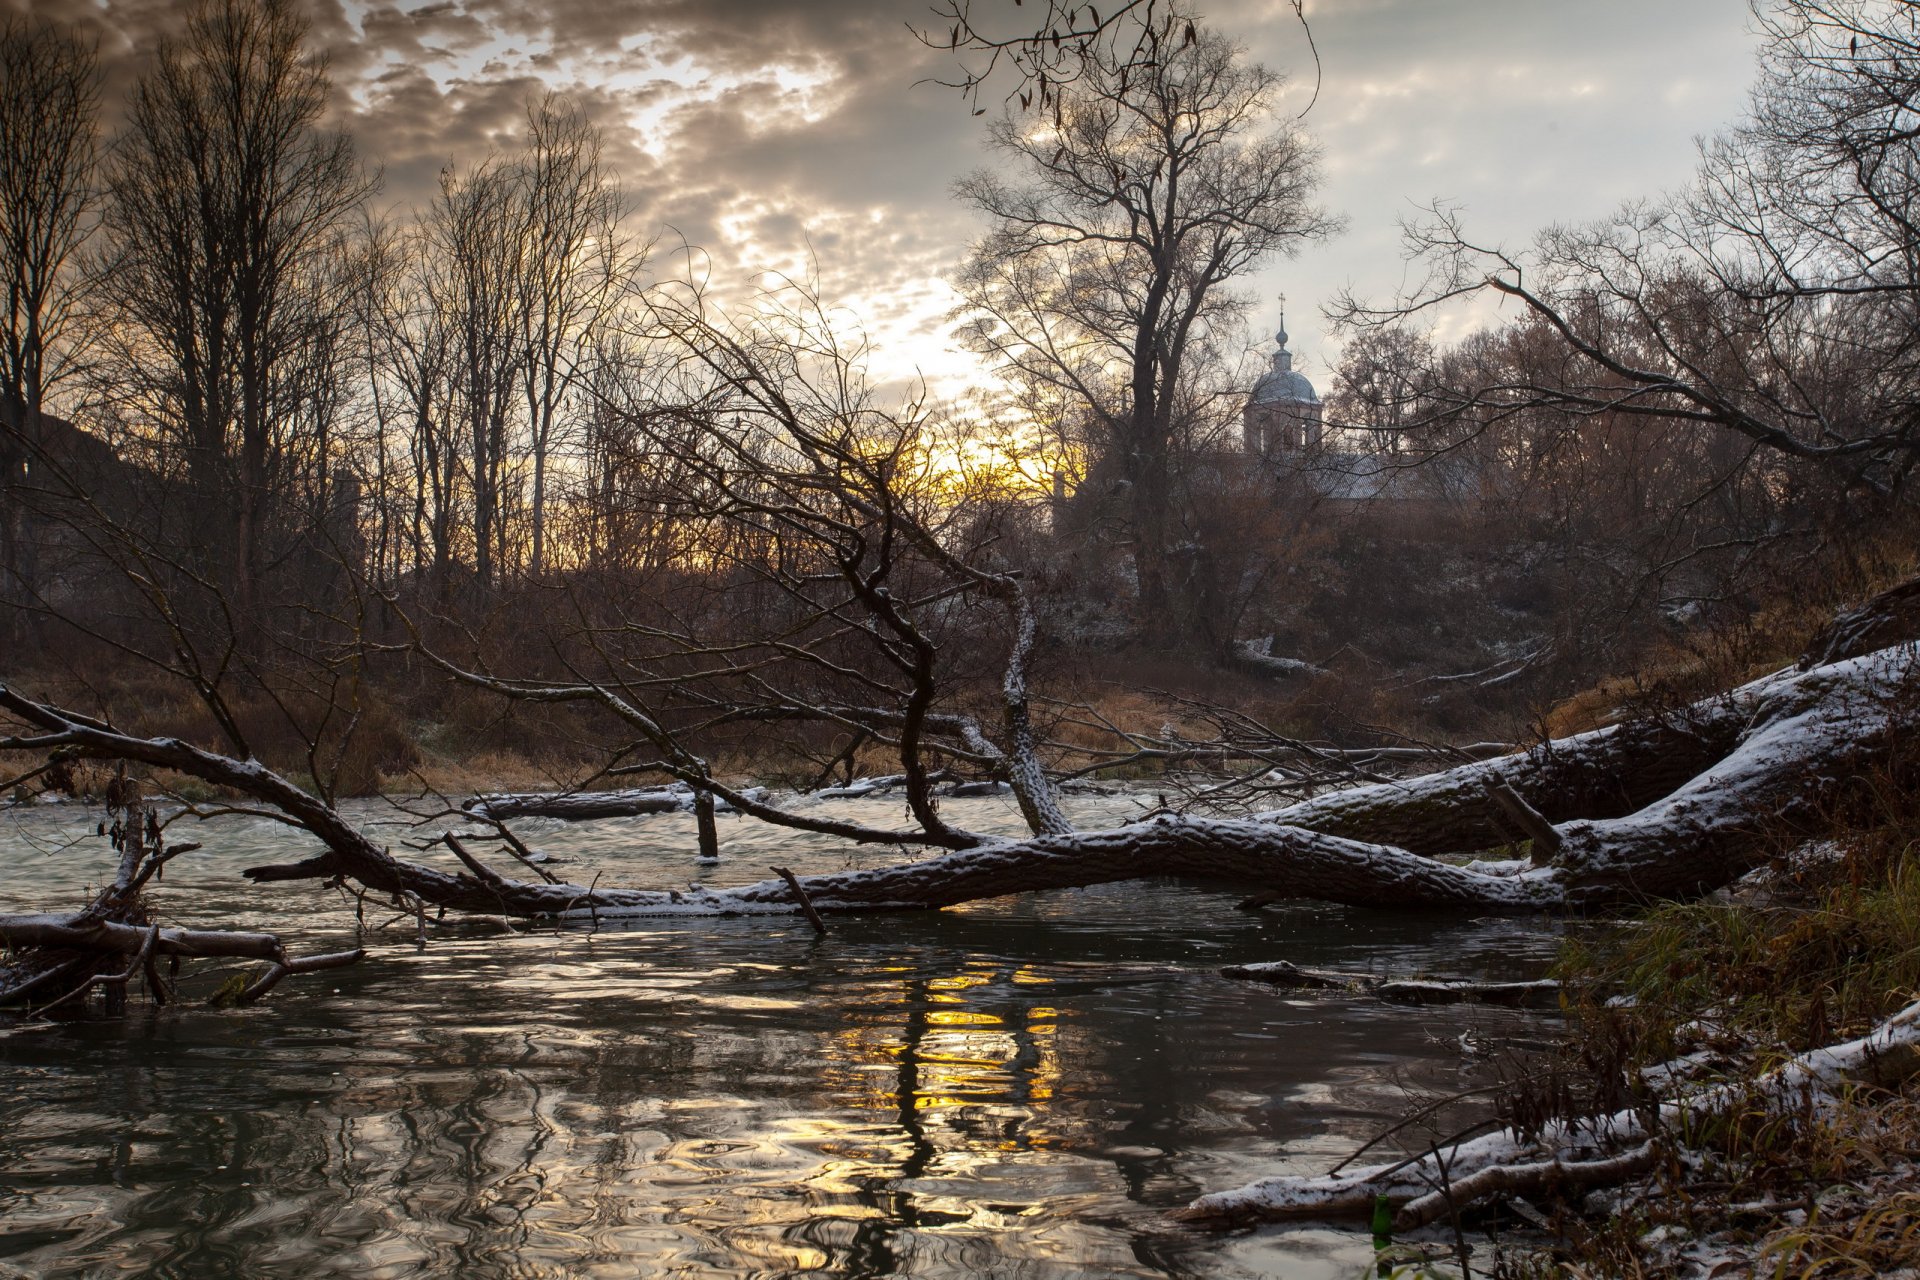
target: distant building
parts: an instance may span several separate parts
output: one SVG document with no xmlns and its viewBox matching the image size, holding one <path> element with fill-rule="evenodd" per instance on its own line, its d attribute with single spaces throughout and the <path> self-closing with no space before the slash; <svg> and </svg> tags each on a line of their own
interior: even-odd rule
<svg viewBox="0 0 1920 1280">
<path fill-rule="evenodd" d="M 1298 475 L 1321 500 L 1339 503 L 1384 502 L 1425 505 L 1457 499 L 1475 490 L 1478 472 L 1470 459 L 1451 455 L 1399 454 L 1388 448 L 1342 447 L 1343 432 L 1327 439 L 1323 405 L 1311 382 L 1294 368 L 1283 311 L 1269 370 L 1257 380 L 1243 409 L 1245 452 L 1264 464 L 1270 472 Z"/>
<path fill-rule="evenodd" d="M 1268 457 L 1281 452 L 1296 454 L 1320 449 L 1323 432 L 1323 406 L 1310 381 L 1294 369 L 1282 310 L 1281 324 L 1276 334 L 1278 349 L 1271 358 L 1271 369 L 1257 381 L 1243 412 L 1246 451 L 1257 457 Z"/>
</svg>

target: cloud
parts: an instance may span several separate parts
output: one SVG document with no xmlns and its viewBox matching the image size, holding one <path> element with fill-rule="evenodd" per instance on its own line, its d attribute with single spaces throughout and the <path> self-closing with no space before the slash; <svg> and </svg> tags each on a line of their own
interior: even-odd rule
<svg viewBox="0 0 1920 1280">
<path fill-rule="evenodd" d="M 1435 196 L 1463 205 L 1469 230 L 1484 241 L 1521 246 L 1548 224 L 1601 218 L 1629 199 L 1653 196 L 1684 183 L 1695 164 L 1694 138 L 1733 120 L 1743 105 L 1755 58 L 1744 0 L 1615 0 L 1604 7 L 1551 0 L 1478 0 L 1470 5 L 1441 5 L 1422 0 L 1323 0 L 1306 7 L 1321 58 L 1320 95 L 1303 123 L 1326 154 L 1322 200 L 1350 217 L 1348 234 L 1262 272 L 1254 287 L 1320 303 L 1346 283 L 1375 298 L 1391 294 L 1402 284 L 1396 221 Z M 1210 6 L 1222 27 L 1241 34 L 1257 58 L 1295 73 L 1294 110 L 1306 105 L 1313 65 L 1288 0 L 1234 0 L 1230 7 Z M 1291 324 L 1303 365 L 1322 377 L 1333 355 L 1310 314 Z"/>
<path fill-rule="evenodd" d="M 876 308 L 896 347 L 907 323 L 944 335 L 939 279 L 965 252 L 975 224 L 949 197 L 951 181 L 987 162 L 980 126 L 956 94 L 928 83 L 953 68 L 907 29 L 930 16 L 924 0 L 308 0 L 315 42 L 326 50 L 339 88 L 337 114 L 385 174 L 384 200 L 403 209 L 430 200 L 440 171 L 516 145 L 529 97 L 551 89 L 573 95 L 606 133 L 608 163 L 621 175 L 642 230 L 669 228 L 710 253 L 718 277 L 816 263 L 827 288 Z M 1296 298 L 1291 324 L 1304 365 L 1328 355 L 1310 308 L 1348 282 L 1377 295 L 1399 285 L 1395 219 L 1434 195 L 1461 201 L 1477 235 L 1517 244 L 1551 221 L 1599 216 L 1623 200 L 1677 185 L 1692 168 L 1692 139 L 1736 114 L 1752 69 L 1744 0 L 1618 0 L 1603 6 L 1559 0 L 1480 0 L 1465 6 L 1420 0 L 1319 0 L 1306 8 L 1320 59 L 1318 98 L 1302 123 L 1325 150 L 1324 202 L 1351 217 L 1349 234 L 1264 271 L 1249 287 Z M 123 96 L 159 39 L 182 21 L 175 0 L 31 0 L 32 10 L 81 24 L 101 37 L 110 97 Z M 1213 0 L 1207 13 L 1262 61 L 1294 74 L 1285 109 L 1304 109 L 1314 81 L 1312 55 L 1290 0 Z"/>
</svg>

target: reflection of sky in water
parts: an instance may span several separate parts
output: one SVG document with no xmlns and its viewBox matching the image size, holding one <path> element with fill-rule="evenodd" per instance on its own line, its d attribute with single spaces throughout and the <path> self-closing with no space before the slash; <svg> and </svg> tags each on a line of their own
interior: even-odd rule
<svg viewBox="0 0 1920 1280">
<path fill-rule="evenodd" d="M 438 938 L 421 954 L 400 925 L 369 935 L 376 956 L 358 968 L 287 983 L 254 1012 L 137 1010 L 130 1021 L 0 1031 L 0 1275 L 386 1276 L 1351 1276 L 1367 1257 L 1366 1240 L 1345 1232 L 1273 1229 L 1224 1239 L 1172 1230 L 1159 1213 L 1200 1193 L 1282 1170 L 1325 1167 L 1405 1103 L 1407 1088 L 1458 1089 L 1483 1078 L 1454 1042 L 1465 1030 L 1526 1030 L 1522 1015 L 1473 1010 L 1395 1011 L 1347 1001 L 1297 1001 L 1212 976 L 1219 964 L 1282 956 L 1307 964 L 1492 973 L 1530 972 L 1549 940 L 1528 924 L 1397 918 L 1315 907 L 1241 914 L 1231 893 L 1123 884 L 927 913 L 835 919 L 824 941 L 787 919 L 632 921 L 630 927 Z M 576 825 L 525 823 L 529 842 L 569 859 L 568 879 L 644 885 L 758 880 L 770 858 L 804 872 L 900 857 L 722 820 L 730 855 L 714 868 L 693 864 L 690 821 L 670 815 Z M 278 928 L 302 951 L 354 932 L 351 906 L 307 886 L 252 892 L 237 869 L 311 851 L 273 825 L 245 821 L 194 833 L 210 847 L 175 864 L 156 900 L 168 920 Z M 74 903 L 108 865 L 102 840 L 67 841 L 91 815 L 44 811 L 0 817 L 0 910 Z M 1010 830 L 1017 818 L 1001 800 L 949 800 L 949 816 L 980 829 Z M 869 822 L 896 818 L 897 800 L 842 804 Z M 1082 821 L 1120 813 L 1129 800 L 1083 800 Z"/>
</svg>

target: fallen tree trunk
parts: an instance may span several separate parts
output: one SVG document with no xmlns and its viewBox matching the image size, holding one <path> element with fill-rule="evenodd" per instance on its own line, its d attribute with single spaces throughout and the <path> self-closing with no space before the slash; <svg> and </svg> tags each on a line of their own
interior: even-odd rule
<svg viewBox="0 0 1920 1280">
<path fill-rule="evenodd" d="M 1542 866 L 1517 860 L 1459 865 L 1401 847 L 1349 838 L 1343 831 L 1387 825 L 1470 804 L 1478 815 L 1499 811 L 1485 791 L 1489 762 L 1310 802 L 1252 820 L 1164 816 L 1128 827 L 979 845 L 903 866 L 805 877 L 804 888 L 820 911 L 936 908 L 1000 895 L 1162 876 L 1253 885 L 1281 896 L 1385 908 L 1471 908 L 1484 911 L 1574 910 L 1697 893 L 1728 882 L 1765 858 L 1765 826 L 1818 805 L 1846 776 L 1886 753 L 1902 701 L 1916 674 L 1913 654 L 1895 648 L 1802 673 L 1781 673 L 1717 701 L 1743 710 L 1735 746 L 1664 798 L 1626 817 L 1566 820 L 1554 825 L 1561 847 Z M 648 891 L 484 880 L 396 862 L 396 884 L 437 905 L 526 915 L 612 915 L 761 913 L 799 910 L 794 891 L 778 880 L 728 890 Z M 355 874 L 352 858 L 327 856 L 294 866 L 255 869 L 257 879 L 284 879 Z M 1590 769 L 1599 758 L 1623 759 L 1622 735 L 1604 730 L 1569 749 Z M 1488 821 L 1484 840 L 1502 839 Z"/>
<path fill-rule="evenodd" d="M 1621 724 L 1538 745 L 1528 750 L 1411 778 L 1333 792 L 1261 815 L 1269 822 L 1300 826 L 1371 843 L 1387 844 L 1428 856 L 1468 854 L 1523 838 L 1490 792 L 1488 784 L 1498 779 L 1550 822 L 1623 816 L 1651 804 L 1708 768 L 1733 750 L 1751 713 L 1756 691 L 1750 685 L 1728 696 L 1693 705 L 1671 715 Z"/>
<path fill-rule="evenodd" d="M 1653 1167 L 1657 1141 L 1671 1140 L 1737 1108 L 1771 1107 L 1786 1115 L 1802 1109 L 1810 1098 L 1827 1097 L 1850 1085 L 1894 1086 L 1920 1073 L 1920 1004 L 1913 1004 L 1855 1040 L 1801 1054 L 1756 1079 L 1709 1086 L 1647 1107 L 1547 1123 L 1536 1136 L 1509 1128 L 1400 1161 L 1355 1168 L 1331 1175 L 1277 1177 L 1200 1197 L 1173 1216 L 1188 1223 L 1220 1227 L 1264 1220 L 1371 1217 L 1379 1197 L 1395 1208 L 1394 1230 L 1411 1230 L 1495 1196 L 1521 1196 L 1623 1183 Z"/>
<path fill-rule="evenodd" d="M 1373 997 L 1392 1004 L 1427 1005 L 1474 1003 L 1526 1008 L 1558 1008 L 1563 984 L 1553 979 L 1505 982 L 1450 978 L 1385 978 L 1372 974 L 1300 968 L 1284 960 L 1222 967 L 1221 976 L 1293 990 L 1334 991 Z"/>
<path fill-rule="evenodd" d="M 1765 858 L 1765 826 L 1819 805 L 1848 775 L 1885 755 L 1917 682 L 1914 653 L 1898 647 L 1800 672 L 1781 672 L 1659 722 L 1601 730 L 1513 757 L 1317 799 L 1249 820 L 1168 815 L 1108 831 L 1050 833 L 1021 841 L 988 841 L 903 866 L 805 877 L 803 891 L 821 912 L 943 907 L 1002 895 L 1152 877 L 1234 882 L 1289 897 L 1382 908 L 1467 908 L 1480 911 L 1575 910 L 1700 892 L 1728 882 Z M 232 761 L 172 739 L 139 739 L 0 688 L 0 704 L 47 731 L 33 741 L 182 770 L 271 802 L 324 840 L 328 852 L 303 862 L 252 869 L 256 881 L 348 877 L 378 891 L 408 894 L 448 908 L 525 916 L 797 913 L 800 894 L 779 879 L 727 890 L 656 891 L 517 881 L 495 874 L 456 873 L 394 859 L 323 803 L 253 761 Z M 1458 865 L 1430 853 L 1475 850 L 1516 838 L 1486 785 L 1495 775 L 1551 824 L 1560 845 L 1544 863 L 1516 860 Z M 1682 783 L 1638 810 L 1620 816 L 1564 817 L 1569 807 L 1604 814 L 1676 772 Z M 1401 844 L 1367 837 L 1402 832 Z"/>
<path fill-rule="evenodd" d="M 0 1006 L 19 1002 L 44 989 L 59 990 L 77 971 L 94 968 L 96 957 L 133 956 L 136 962 L 109 980 L 122 987 L 135 979 L 150 958 L 236 958 L 270 961 L 269 970 L 242 990 L 235 1003 L 253 1003 L 289 975 L 345 967 L 366 957 L 361 948 L 304 957 L 290 957 L 277 934 L 243 931 L 142 927 L 89 918 L 83 913 L 0 916 L 0 946 L 25 951 L 46 951 L 68 959 L 31 973 L 24 958 L 12 980 L 0 969 Z M 156 1000 L 166 1000 L 165 987 L 148 971 Z M 42 1003 L 44 1008 L 77 993 L 69 986 L 67 994 Z M 89 986 L 102 981 L 97 973 L 88 977 Z"/>
<path fill-rule="evenodd" d="M 0 915 L 0 949 L 10 954 L 0 966 L 0 1007 L 38 1002 L 37 1013 L 84 999 L 96 986 L 106 989 L 109 1012 L 123 1007 L 129 985 L 142 978 L 157 1004 L 171 1000 L 171 984 L 159 972 L 156 961 L 165 956 L 174 970 L 182 958 L 243 958 L 269 961 L 269 971 L 235 995 L 235 1003 L 252 1003 L 289 974 L 341 967 L 365 957 L 361 949 L 296 959 L 289 957 L 277 935 L 261 932 L 170 928 L 151 922 L 141 891 L 171 859 L 200 848 L 199 843 L 164 844 L 157 816 L 139 797 L 139 788 L 123 773 L 108 788 L 111 837 L 119 857 L 115 877 L 78 912 Z"/>
</svg>

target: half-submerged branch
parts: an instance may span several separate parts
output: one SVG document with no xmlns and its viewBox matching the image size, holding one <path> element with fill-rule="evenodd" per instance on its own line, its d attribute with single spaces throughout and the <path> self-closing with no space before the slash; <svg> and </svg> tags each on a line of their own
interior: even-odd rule
<svg viewBox="0 0 1920 1280">
<path fill-rule="evenodd" d="M 105 991 L 110 1013 L 124 1008 L 129 986 L 142 980 L 156 1004 L 174 999 L 173 985 L 158 966 L 164 956 L 171 974 L 183 958 L 237 958 L 269 961 L 268 971 L 236 993 L 236 1003 L 252 1003 L 289 975 L 346 966 L 365 957 L 360 949 L 299 958 L 289 957 L 278 935 L 262 932 L 169 928 L 150 920 L 142 890 L 172 859 L 201 847 L 196 842 L 165 844 L 155 811 L 140 800 L 138 785 L 123 772 L 108 787 L 111 839 L 119 856 L 115 875 L 82 910 L 74 912 L 0 915 L 0 949 L 10 953 L 0 964 L 0 1006 L 27 1005 L 35 1014 L 84 1001 L 95 988 Z"/>
<path fill-rule="evenodd" d="M 606 818 L 695 812 L 698 792 L 686 783 L 675 783 L 662 786 L 601 791 L 564 791 L 521 793 L 483 793 L 475 796 L 462 807 L 483 819 L 502 820 L 523 817 L 543 817 L 566 821 L 582 821 Z M 766 788 L 746 788 L 741 793 L 757 802 L 766 799 Z M 715 802 L 720 811 L 730 811 L 733 806 L 721 798 Z"/>
</svg>

